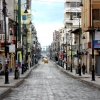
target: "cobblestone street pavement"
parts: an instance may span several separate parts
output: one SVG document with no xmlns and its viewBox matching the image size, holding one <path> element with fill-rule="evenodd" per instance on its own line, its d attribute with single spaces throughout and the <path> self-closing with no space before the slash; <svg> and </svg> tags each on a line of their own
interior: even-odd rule
<svg viewBox="0 0 100 100">
<path fill-rule="evenodd" d="M 51 62 L 50 63 L 50 60 L 48 64 L 44 64 L 43 62 L 40 62 L 38 67 L 34 69 L 33 70 L 27 79 L 25 79 L 25 82 L 21 85 L 18 87 L 13 89 L 11 93 L 10 93 L 4 98 L 1 100 L 100 100 L 100 90 L 96 89 L 95 88 L 80 82 L 77 80 L 70 77 L 65 74 Z"/>
</svg>

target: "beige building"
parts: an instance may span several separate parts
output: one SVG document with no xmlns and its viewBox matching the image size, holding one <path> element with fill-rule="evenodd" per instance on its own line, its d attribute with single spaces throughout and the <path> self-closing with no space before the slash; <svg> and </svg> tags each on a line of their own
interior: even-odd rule
<svg viewBox="0 0 100 100">
<path fill-rule="evenodd" d="M 100 67 L 99 63 L 100 59 L 100 53 L 99 49 L 100 49 L 99 45 L 99 41 L 97 40 L 100 40 L 100 32 L 96 31 L 97 29 L 100 25 L 100 0 L 82 0 L 83 5 L 82 10 L 82 16 L 81 14 L 82 22 L 82 31 L 84 39 L 82 41 L 82 46 L 83 52 L 88 52 L 88 54 L 86 55 L 82 55 L 82 63 L 86 63 L 85 64 L 87 68 L 87 72 L 90 73 L 91 73 L 92 67 L 92 43 L 95 43 L 93 42 L 92 41 L 92 33 L 94 36 L 94 40 L 96 40 L 96 44 L 94 44 L 94 60 L 95 58 L 94 63 L 96 74 L 100 74 L 100 70 L 99 65 Z M 97 46 L 98 44 L 98 48 Z"/>
</svg>

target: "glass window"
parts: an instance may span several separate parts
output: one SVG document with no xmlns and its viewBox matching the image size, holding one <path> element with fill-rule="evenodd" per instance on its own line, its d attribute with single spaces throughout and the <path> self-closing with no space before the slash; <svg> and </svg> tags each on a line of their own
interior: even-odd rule
<svg viewBox="0 0 100 100">
<path fill-rule="evenodd" d="M 70 5 L 70 7 L 76 7 L 76 2 L 71 2 Z"/>
<path fill-rule="evenodd" d="M 75 16 L 77 15 L 76 12 L 73 12 L 72 15 Z"/>
<path fill-rule="evenodd" d="M 26 15 L 22 15 L 22 20 L 26 20 Z"/>
<path fill-rule="evenodd" d="M 23 28 L 25 29 L 26 28 L 26 24 L 23 24 Z"/>
<path fill-rule="evenodd" d="M 81 2 L 77 2 L 77 5 L 75 6 L 79 7 L 80 3 Z"/>
<path fill-rule="evenodd" d="M 79 12 L 77 12 L 77 18 L 81 18 L 81 13 Z"/>
</svg>

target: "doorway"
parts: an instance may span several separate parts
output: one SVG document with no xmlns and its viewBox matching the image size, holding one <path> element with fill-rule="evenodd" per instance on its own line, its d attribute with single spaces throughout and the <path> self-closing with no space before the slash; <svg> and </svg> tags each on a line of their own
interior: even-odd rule
<svg viewBox="0 0 100 100">
<path fill-rule="evenodd" d="M 97 75 L 100 75 L 100 56 L 96 56 L 96 69 Z"/>
</svg>

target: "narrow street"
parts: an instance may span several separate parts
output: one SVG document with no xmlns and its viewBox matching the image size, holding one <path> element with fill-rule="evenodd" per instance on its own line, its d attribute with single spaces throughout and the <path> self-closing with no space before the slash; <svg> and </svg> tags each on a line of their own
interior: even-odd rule
<svg viewBox="0 0 100 100">
<path fill-rule="evenodd" d="M 38 66 L 34 69 L 27 79 L 25 79 L 25 82 L 21 85 L 18 87 L 13 89 L 12 92 L 5 96 L 6 97 L 1 100 L 100 100 L 100 90 L 93 88 L 95 87 L 90 87 L 90 86 L 80 82 L 75 79 L 72 78 L 68 76 L 62 72 L 61 72 L 59 68 L 55 67 L 57 66 L 53 64 L 50 60 L 48 64 L 44 64 L 44 63 L 40 61 Z"/>
</svg>

